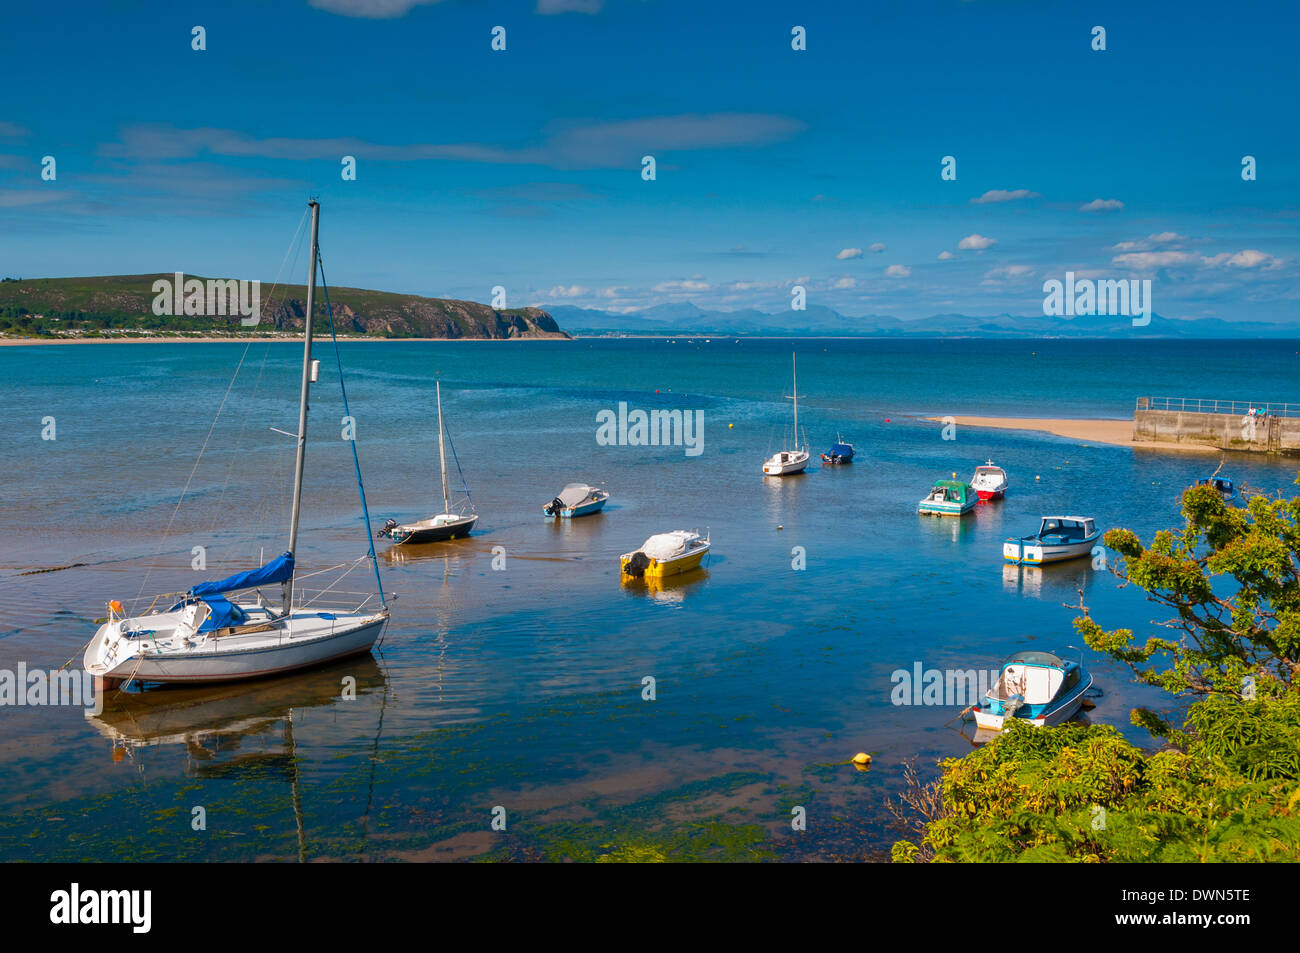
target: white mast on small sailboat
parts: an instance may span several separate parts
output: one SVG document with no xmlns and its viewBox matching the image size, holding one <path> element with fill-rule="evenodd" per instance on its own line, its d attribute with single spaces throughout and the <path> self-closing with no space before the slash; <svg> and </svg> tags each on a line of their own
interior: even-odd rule
<svg viewBox="0 0 1300 953">
<path fill-rule="evenodd" d="M 792 381 L 794 394 L 787 395 L 787 399 L 793 399 L 794 419 L 794 423 L 793 446 L 795 450 L 799 449 L 798 413 L 797 374 L 796 352 L 792 352 Z"/>
<path fill-rule="evenodd" d="M 305 458 L 309 390 L 313 375 L 312 346 L 312 328 L 314 312 L 315 282 L 317 264 L 319 217 L 320 207 L 318 201 L 310 200 L 309 205 L 312 211 L 309 264 L 309 277 L 307 289 L 303 361 L 294 481 L 288 551 L 296 557 L 296 544 L 298 533 Z M 293 575 L 283 585 L 283 611 L 287 617 L 292 608 Z"/>
<path fill-rule="evenodd" d="M 443 423 L 440 395 L 440 380 L 436 384 L 438 414 L 440 463 L 442 482 L 442 490 L 444 502 L 443 514 L 449 514 L 450 510 L 445 457 Z"/>
</svg>

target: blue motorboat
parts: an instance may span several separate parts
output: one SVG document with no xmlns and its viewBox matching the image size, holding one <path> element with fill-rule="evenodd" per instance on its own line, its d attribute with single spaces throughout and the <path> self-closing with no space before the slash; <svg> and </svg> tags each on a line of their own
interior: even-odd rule
<svg viewBox="0 0 1300 953">
<path fill-rule="evenodd" d="M 609 498 L 609 493 L 605 490 L 584 484 L 574 483 L 565 486 L 559 495 L 542 508 L 546 517 L 573 518 L 592 514 L 601 510 Z"/>
<path fill-rule="evenodd" d="M 821 457 L 823 463 L 832 465 L 847 464 L 852 462 L 855 453 L 853 445 L 843 441 L 842 436 L 837 433 L 837 439 L 828 452 L 822 452 Z"/>
<path fill-rule="evenodd" d="M 1000 732 L 1010 718 L 1021 719 L 1034 726 L 1054 726 L 1067 720 L 1077 712 L 1093 680 L 1081 661 L 1066 661 L 1048 652 L 1032 650 L 1017 653 L 1003 663 L 997 681 L 987 692 L 974 713 L 978 727 Z"/>
<path fill-rule="evenodd" d="M 1199 481 L 1198 484 L 1210 486 L 1217 490 L 1225 502 L 1231 502 L 1237 498 L 1237 491 L 1232 480 L 1224 477 L 1212 476 Z"/>
</svg>

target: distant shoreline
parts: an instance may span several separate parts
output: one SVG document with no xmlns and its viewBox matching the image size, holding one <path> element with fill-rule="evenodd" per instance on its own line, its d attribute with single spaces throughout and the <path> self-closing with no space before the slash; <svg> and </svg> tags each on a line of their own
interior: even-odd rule
<svg viewBox="0 0 1300 953">
<path fill-rule="evenodd" d="M 158 336 L 131 338 L 126 337 L 10 338 L 0 338 L 0 346 L 88 345 L 101 344 L 178 344 L 267 342 L 276 343 L 302 343 L 301 333 L 293 334 L 206 337 Z M 344 336 L 336 338 L 341 342 L 369 342 L 390 343 L 413 342 L 477 342 L 568 341 L 574 338 L 560 335 L 534 336 L 530 335 L 500 338 L 455 338 Z M 324 336 L 316 335 L 316 340 L 325 340 Z"/>
<path fill-rule="evenodd" d="M 944 422 L 947 418 L 959 426 L 982 427 L 992 429 L 1040 432 L 1087 443 L 1176 452 L 1193 452 L 1215 455 L 1222 453 L 1213 447 L 1148 441 L 1133 441 L 1132 436 L 1134 423 L 1131 419 L 1082 419 L 1060 418 L 999 417 L 959 415 L 948 415 L 948 418 L 932 416 L 921 418 L 928 421 Z"/>
</svg>

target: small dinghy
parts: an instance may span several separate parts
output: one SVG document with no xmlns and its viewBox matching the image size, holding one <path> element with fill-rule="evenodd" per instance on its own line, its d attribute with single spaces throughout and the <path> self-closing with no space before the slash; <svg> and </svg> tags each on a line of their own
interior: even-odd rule
<svg viewBox="0 0 1300 953">
<path fill-rule="evenodd" d="M 835 465 L 848 464 L 852 462 L 855 450 L 852 444 L 844 442 L 841 435 L 837 434 L 836 442 L 831 447 L 829 451 L 821 454 L 821 459 L 824 464 Z"/>
<path fill-rule="evenodd" d="M 542 508 L 546 517 L 573 518 L 593 514 L 602 510 L 610 494 L 602 489 L 579 483 L 573 483 L 565 486 L 559 495 Z"/>
<path fill-rule="evenodd" d="M 710 538 L 691 531 L 678 530 L 649 537 L 639 550 L 621 555 L 620 562 L 622 575 L 627 577 L 655 579 L 682 573 L 698 568 L 710 547 Z"/>
<path fill-rule="evenodd" d="M 1017 538 L 1013 537 L 1005 539 L 1003 551 L 1005 560 L 1017 564 L 1038 565 L 1088 556 L 1102 535 L 1095 525 L 1094 519 L 1076 516 L 1044 516 L 1038 534 Z"/>
<path fill-rule="evenodd" d="M 995 465 L 991 459 L 984 465 L 977 467 L 970 482 L 980 501 L 998 500 L 1003 498 L 1008 485 L 1007 475 L 1003 469 Z"/>
<path fill-rule="evenodd" d="M 977 498 L 971 485 L 963 481 L 951 480 L 940 480 L 935 482 L 929 495 L 918 504 L 918 512 L 922 514 L 961 516 L 973 510 L 977 502 Z"/>
<path fill-rule="evenodd" d="M 1039 651 L 1025 651 L 1014 655 L 1003 663 L 998 680 L 987 692 L 974 711 L 977 727 L 1000 732 L 1008 719 L 1016 718 L 1038 727 L 1055 726 L 1069 719 L 1078 711 L 1085 693 L 1092 684 L 1092 678 L 1081 662 L 1065 661 L 1053 654 Z"/>
</svg>

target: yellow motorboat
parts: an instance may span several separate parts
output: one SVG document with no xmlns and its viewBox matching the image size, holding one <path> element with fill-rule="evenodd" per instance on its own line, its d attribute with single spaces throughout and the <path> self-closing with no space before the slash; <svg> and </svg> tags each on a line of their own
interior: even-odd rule
<svg viewBox="0 0 1300 953">
<path fill-rule="evenodd" d="M 656 579 L 679 574 L 698 568 L 711 546 L 709 538 L 692 531 L 677 530 L 652 536 L 636 551 L 624 554 L 620 558 L 622 576 Z"/>
</svg>

